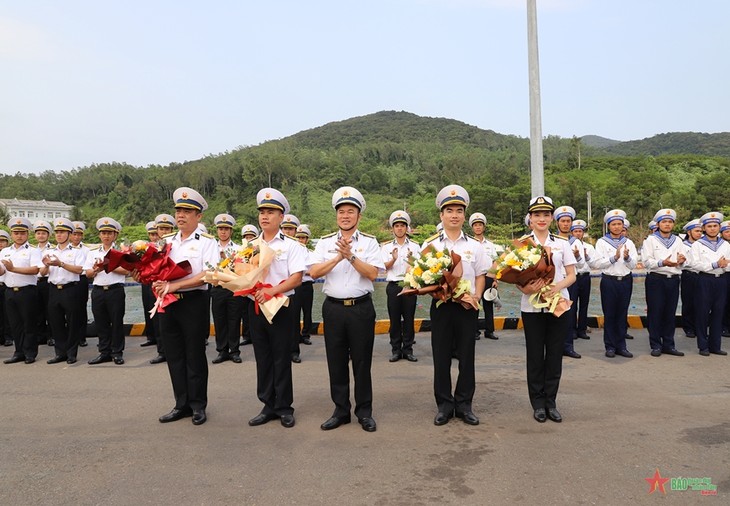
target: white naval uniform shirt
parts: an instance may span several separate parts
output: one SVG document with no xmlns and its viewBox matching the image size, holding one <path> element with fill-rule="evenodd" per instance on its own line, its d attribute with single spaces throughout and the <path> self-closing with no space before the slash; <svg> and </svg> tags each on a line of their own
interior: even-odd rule
<svg viewBox="0 0 730 506">
<path fill-rule="evenodd" d="M 441 233 L 429 239 L 422 245 L 421 252 L 430 245 L 437 251 L 442 251 L 446 249 L 461 256 L 461 263 L 463 267 L 463 274 L 462 279 L 468 280 L 471 285 L 471 294 L 475 294 L 476 290 L 475 280 L 477 276 L 485 275 L 492 262 L 487 256 L 485 250 L 479 242 L 461 232 L 456 241 L 452 241 L 445 233 Z"/>
<path fill-rule="evenodd" d="M 90 248 L 86 246 L 82 241 L 78 246 L 71 246 L 73 247 L 80 250 L 83 254 L 83 263 L 80 265 L 85 265 L 86 261 L 86 257 L 89 255 L 90 249 Z"/>
<path fill-rule="evenodd" d="M 203 271 L 208 269 L 208 265 L 217 265 L 220 260 L 218 247 L 215 239 L 210 235 L 195 231 L 184 240 L 181 239 L 181 232 L 179 231 L 173 235 L 164 237 L 166 242 L 172 245 L 170 251 L 169 258 L 177 263 L 188 260 L 192 269 L 191 273 L 174 281 L 182 281 L 196 278 L 200 278 Z M 184 292 L 196 290 L 208 290 L 208 284 L 202 284 L 201 286 L 179 290 L 178 292 Z"/>
<path fill-rule="evenodd" d="M 124 283 L 126 279 L 125 275 L 113 272 L 106 273 L 103 269 L 94 276 L 93 281 L 93 286 L 107 286 L 120 283 Z M 103 260 L 109 250 L 104 249 L 103 245 L 102 245 L 90 250 L 86 257 L 84 265 L 84 270 L 92 270 L 97 261 Z M 113 249 L 117 246 L 113 243 L 109 249 Z"/>
<path fill-rule="evenodd" d="M 696 273 L 699 272 L 692 264 L 691 248 L 693 243 L 686 239 L 682 243 L 684 249 L 683 253 L 687 259 L 681 267 L 684 272 L 684 270 Z"/>
<path fill-rule="evenodd" d="M 720 275 L 727 271 L 717 265 L 717 261 L 722 257 L 730 260 L 730 244 L 718 236 L 716 241 L 709 241 L 707 237 L 703 235 L 701 238 L 693 243 L 690 251 L 692 267 L 699 272 Z"/>
<path fill-rule="evenodd" d="M 307 268 L 307 249 L 294 239 L 279 231 L 272 240 L 268 242 L 264 240 L 263 234 L 253 241 L 254 246 L 265 242 L 274 252 L 275 257 L 268 269 L 264 282 L 275 286 L 286 280 L 293 274 L 300 272 L 304 272 Z M 281 295 L 289 296 L 294 294 L 294 289 L 289 290 Z M 249 298 L 254 299 L 253 295 L 249 295 Z"/>
<path fill-rule="evenodd" d="M 655 232 L 647 237 L 642 246 L 642 257 L 645 268 L 650 272 L 666 275 L 681 275 L 681 266 L 677 266 L 671 267 L 663 265 L 663 261 L 668 258 L 673 262 L 677 261 L 678 254 L 682 254 L 686 256 L 685 251 L 685 247 L 679 237 L 673 234 L 668 238 L 663 238 L 659 232 Z"/>
<path fill-rule="evenodd" d="M 565 267 L 573 265 L 577 263 L 572 249 L 567 239 L 551 234 L 549 234 L 545 242 L 542 246 L 550 249 L 551 259 L 555 267 L 555 272 L 553 282 L 557 283 L 565 279 L 566 275 Z M 526 294 L 522 294 L 520 307 L 522 312 L 538 313 L 543 312 L 542 309 L 535 308 L 529 301 L 530 295 Z M 560 291 L 562 297 L 569 300 L 569 296 L 567 286 Z M 519 239 L 523 240 L 530 236 L 536 244 L 541 244 L 534 233 Z"/>
<path fill-rule="evenodd" d="M 330 297 L 342 299 L 349 298 L 358 298 L 374 291 L 373 282 L 361 275 L 347 259 L 343 259 L 328 273 L 324 276 L 325 280 L 322 290 L 324 294 Z M 381 270 L 385 269 L 382 259 L 379 245 L 375 237 L 356 230 L 352 237 L 351 250 L 358 259 Z M 318 264 L 330 260 L 338 255 L 335 246 L 341 235 L 341 231 L 323 237 L 319 240 L 311 257 L 312 265 Z"/>
<path fill-rule="evenodd" d="M 46 249 L 41 257 L 48 257 L 52 255 L 56 257 L 65 264 L 79 266 L 83 266 L 84 262 L 84 257 L 83 252 L 67 244 L 63 250 L 56 247 Z M 74 282 L 78 282 L 80 275 L 69 271 L 63 267 L 57 266 L 49 266 L 48 283 L 55 285 L 63 285 Z"/>
<path fill-rule="evenodd" d="M 305 261 L 306 265 L 306 270 L 303 275 L 302 282 L 313 282 L 314 280 L 309 273 L 310 268 L 313 264 L 312 259 L 312 251 L 305 247 L 306 255 Z"/>
<path fill-rule="evenodd" d="M 14 267 L 43 267 L 41 259 L 40 251 L 27 242 L 16 248 L 14 243 L 0 251 L 0 259 L 12 261 Z M 7 287 L 15 288 L 33 285 L 37 285 L 37 275 L 19 274 L 5 270 L 5 283 Z"/>
<path fill-rule="evenodd" d="M 584 261 L 583 263 L 576 263 L 576 269 L 577 273 L 590 273 L 592 268 L 596 268 L 596 260 L 599 259 L 594 246 L 589 243 L 584 241 L 580 241 L 581 255 Z"/>
<path fill-rule="evenodd" d="M 397 256 L 391 268 L 386 270 L 386 280 L 395 282 L 402 281 L 409 266 L 407 261 L 410 256 L 418 257 L 420 254 L 420 246 L 406 237 L 403 246 L 399 245 L 396 239 L 389 241 L 381 246 L 382 257 L 383 263 L 387 263 L 393 258 L 392 253 L 395 248 L 398 248 Z"/>
<path fill-rule="evenodd" d="M 595 262 L 596 268 L 601 270 L 603 274 L 614 276 L 630 276 L 631 272 L 636 266 L 638 258 L 638 254 L 635 245 L 629 238 L 622 237 L 616 241 L 608 236 L 603 236 L 597 242 L 595 248 L 598 258 Z M 625 261 L 622 253 L 617 261 L 615 258 L 617 248 L 623 246 L 628 249 L 629 255 L 629 259 Z"/>
<path fill-rule="evenodd" d="M 216 242 L 218 248 L 219 254 L 219 261 L 224 259 L 236 253 L 239 249 L 239 245 L 238 245 L 232 241 L 229 241 L 226 246 L 222 246 L 219 239 Z"/>
<path fill-rule="evenodd" d="M 584 246 L 582 241 L 571 235 L 567 238 L 570 249 L 573 256 L 576 260 L 575 267 L 577 273 L 580 269 L 585 267 L 587 262 L 584 256 Z M 578 253 L 578 257 L 575 256 L 576 249 Z"/>
<path fill-rule="evenodd" d="M 46 254 L 48 250 L 52 249 L 55 247 L 49 242 L 47 242 L 43 247 L 39 246 L 36 246 L 41 258 Z M 41 276 L 40 271 L 37 276 L 39 278 L 48 278 L 48 275 L 42 275 Z"/>
</svg>

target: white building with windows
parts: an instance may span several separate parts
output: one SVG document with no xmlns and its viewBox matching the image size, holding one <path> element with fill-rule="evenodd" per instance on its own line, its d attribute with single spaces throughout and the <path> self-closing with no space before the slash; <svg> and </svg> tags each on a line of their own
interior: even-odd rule
<svg viewBox="0 0 730 506">
<path fill-rule="evenodd" d="M 36 219 L 44 219 L 50 221 L 53 219 L 62 217 L 70 219 L 73 207 L 62 202 L 41 200 L 42 201 L 30 200 L 20 200 L 16 198 L 12 199 L 0 199 L 0 207 L 3 207 L 9 218 L 23 217 L 28 218 L 32 221 Z"/>
</svg>

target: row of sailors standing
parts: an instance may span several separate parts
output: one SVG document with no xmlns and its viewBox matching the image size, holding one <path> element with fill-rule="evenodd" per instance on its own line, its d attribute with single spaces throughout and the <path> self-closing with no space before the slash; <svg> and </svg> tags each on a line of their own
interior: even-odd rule
<svg viewBox="0 0 730 506">
<path fill-rule="evenodd" d="M 577 261 L 577 282 L 569 288 L 574 324 L 569 330 L 565 340 L 564 355 L 575 358 L 581 358 L 574 350 L 574 337 L 586 338 L 587 301 L 590 291 L 590 271 L 595 268 L 601 272 L 600 288 L 602 309 L 604 317 L 604 341 L 606 357 L 612 358 L 618 355 L 629 358 L 633 356 L 627 347 L 627 318 L 633 287 L 632 271 L 642 262 L 647 271 L 645 290 L 647 309 L 647 323 L 651 355 L 657 357 L 663 355 L 684 356 L 683 352 L 677 350 L 675 340 L 675 315 L 681 288 L 682 298 L 682 324 L 686 337 L 696 337 L 699 353 L 703 356 L 728 354 L 720 348 L 723 329 L 728 329 L 727 312 L 728 275 L 726 275 L 730 257 L 730 244 L 719 235 L 722 229 L 730 237 L 730 221 L 724 222 L 720 212 L 708 212 L 699 219 L 690 221 L 683 228 L 687 238 L 683 241 L 673 233 L 676 221 L 676 212 L 672 209 L 661 209 L 653 216 L 656 227 L 643 243 L 640 254 L 632 241 L 625 235 L 629 225 L 624 211 L 619 209 L 610 210 L 603 218 L 608 232 L 596 242 L 595 248 L 581 240 L 587 226 L 583 220 L 575 220 L 575 211 L 567 205 L 556 209 L 554 215 L 560 234 L 569 240 Z"/>
</svg>

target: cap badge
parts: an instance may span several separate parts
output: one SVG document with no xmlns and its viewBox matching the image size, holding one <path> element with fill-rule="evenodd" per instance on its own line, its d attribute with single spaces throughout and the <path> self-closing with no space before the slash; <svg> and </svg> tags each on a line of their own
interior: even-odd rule
<svg viewBox="0 0 730 506">
<path fill-rule="evenodd" d="M 187 192 L 183 192 L 181 196 L 183 197 L 181 198 L 187 199 L 188 195 Z"/>
</svg>

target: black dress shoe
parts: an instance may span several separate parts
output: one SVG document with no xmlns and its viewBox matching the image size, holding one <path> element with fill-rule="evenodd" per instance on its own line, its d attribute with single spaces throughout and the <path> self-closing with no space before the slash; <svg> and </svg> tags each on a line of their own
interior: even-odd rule
<svg viewBox="0 0 730 506">
<path fill-rule="evenodd" d="M 626 349 L 622 350 L 620 350 L 616 351 L 616 355 L 619 355 L 626 358 L 633 358 L 633 354 L 631 353 Z"/>
<path fill-rule="evenodd" d="M 364 418 L 359 418 L 358 421 L 362 427 L 363 430 L 369 432 L 375 432 L 376 430 L 376 423 L 374 419 L 370 417 L 362 417 Z"/>
<path fill-rule="evenodd" d="M 534 419 L 540 423 L 542 423 L 546 422 L 547 418 L 547 416 L 545 408 L 538 408 L 534 410 Z"/>
<path fill-rule="evenodd" d="M 213 365 L 214 364 L 219 364 L 224 362 L 230 360 L 230 356 L 227 354 L 219 353 L 217 357 L 212 360 Z"/>
<path fill-rule="evenodd" d="M 450 419 L 452 418 L 453 414 L 454 413 L 450 413 L 438 412 L 434 419 L 434 425 L 439 426 L 441 426 L 447 424 Z"/>
<path fill-rule="evenodd" d="M 481 338 L 481 334 L 478 330 L 475 336 L 475 340 L 480 340 Z"/>
<path fill-rule="evenodd" d="M 479 419 L 472 411 L 458 412 L 458 410 L 455 414 L 456 417 L 462 419 L 466 424 L 473 425 L 479 425 Z"/>
<path fill-rule="evenodd" d="M 69 357 L 66 361 L 67 363 L 68 364 L 73 364 L 77 362 L 77 360 L 78 359 Z"/>
<path fill-rule="evenodd" d="M 113 360 L 111 356 L 105 355 L 100 355 L 95 358 L 88 361 L 88 364 L 93 365 L 95 365 L 103 363 L 110 362 Z"/>
<path fill-rule="evenodd" d="M 652 349 L 650 353 L 651 356 L 654 357 L 658 357 L 662 355 L 662 351 L 658 349 Z"/>
<path fill-rule="evenodd" d="M 67 357 L 56 355 L 56 356 L 48 360 L 47 359 L 47 364 L 54 364 L 66 361 L 67 359 Z"/>
<path fill-rule="evenodd" d="M 87 342 L 86 338 L 82 338 L 79 343 L 80 348 L 81 347 L 85 347 L 88 346 L 88 342 Z"/>
<path fill-rule="evenodd" d="M 278 418 L 278 416 L 274 414 L 261 413 L 248 421 L 249 426 L 257 426 L 262 425 L 274 419 Z"/>
<path fill-rule="evenodd" d="M 563 356 L 566 356 L 571 358 L 578 359 L 582 358 L 580 354 L 579 354 L 573 350 L 569 351 L 565 351 L 563 352 Z"/>
<path fill-rule="evenodd" d="M 672 348 L 673 349 L 663 350 L 662 353 L 674 356 L 684 356 L 684 353 Z"/>
<path fill-rule="evenodd" d="M 13 355 L 12 357 L 7 359 L 2 362 L 5 364 L 10 364 L 22 362 L 26 359 L 23 355 Z"/>
<path fill-rule="evenodd" d="M 403 355 L 405 359 L 410 362 L 417 362 L 418 360 L 411 352 L 410 354 Z"/>
<path fill-rule="evenodd" d="M 157 344 L 157 343 L 153 341 L 148 340 L 144 342 L 139 346 L 143 347 L 152 346 Z"/>
<path fill-rule="evenodd" d="M 238 364 L 242 363 L 242 359 L 241 359 L 240 355 L 231 355 L 230 358 L 231 361 Z"/>
<path fill-rule="evenodd" d="M 152 364 L 157 364 L 161 363 L 166 362 L 166 357 L 163 355 L 158 355 L 149 361 L 151 365 Z"/>
<path fill-rule="evenodd" d="M 709 350 L 700 350 L 699 353 L 702 356 L 708 357 L 710 354 Z M 8 363 L 7 361 L 6 363 Z"/>
<path fill-rule="evenodd" d="M 393 353 L 389 360 L 391 363 L 399 361 L 402 357 L 401 358 L 401 353 Z"/>
<path fill-rule="evenodd" d="M 24 361 L 25 364 L 31 364 L 35 362 L 37 360 L 34 358 L 30 357 L 26 357 Z"/>
<path fill-rule="evenodd" d="M 175 421 L 179 420 L 183 418 L 192 416 L 192 410 L 188 409 L 183 409 L 173 408 L 170 412 L 166 414 L 159 417 L 159 423 L 166 423 Z"/>
<path fill-rule="evenodd" d="M 696 338 L 696 334 L 691 332 L 686 332 L 685 335 L 685 337 L 690 338 Z"/>
<path fill-rule="evenodd" d="M 280 422 L 282 426 L 286 428 L 290 428 L 294 426 L 295 424 L 295 419 L 293 415 L 291 414 L 285 414 L 287 415 L 282 415 L 280 418 Z"/>
<path fill-rule="evenodd" d="M 493 333 L 485 333 L 485 338 L 492 340 L 497 340 L 500 338 L 497 336 Z"/>
<path fill-rule="evenodd" d="M 201 425 L 207 421 L 207 418 L 205 410 L 201 409 L 199 410 L 193 410 L 192 417 L 192 421 L 193 425 Z"/>
<path fill-rule="evenodd" d="M 296 363 L 301 363 L 301 359 L 299 354 L 295 353 L 294 352 L 291 356 L 291 362 Z"/>
<path fill-rule="evenodd" d="M 47 343 L 46 344 L 51 347 L 54 346 L 55 346 L 55 340 L 53 339 L 48 339 Z"/>
<path fill-rule="evenodd" d="M 616 355 L 615 351 L 611 350 L 607 350 L 605 353 L 605 356 L 609 358 L 614 358 Z"/>
<path fill-rule="evenodd" d="M 585 333 L 577 333 L 576 336 L 578 338 L 586 340 L 590 340 L 590 336 L 589 336 Z"/>
<path fill-rule="evenodd" d="M 123 365 L 125 362 L 122 356 L 114 356 L 113 359 L 114 364 L 119 365 Z"/>
<path fill-rule="evenodd" d="M 321 429 L 325 431 L 335 429 L 344 424 L 349 424 L 351 420 L 350 416 L 339 417 L 333 416 L 327 420 L 321 425 Z"/>
<path fill-rule="evenodd" d="M 547 411 L 547 415 L 549 419 L 557 423 L 563 422 L 562 421 L 562 417 L 559 412 L 556 408 L 548 408 Z"/>
<path fill-rule="evenodd" d="M 726 351 L 722 350 L 718 350 L 714 351 L 710 350 L 710 353 L 713 354 L 724 356 L 726 356 L 728 353 Z"/>
<path fill-rule="evenodd" d="M 631 339 L 631 340 L 635 338 L 631 335 L 627 333 L 625 336 L 625 339 Z"/>
<path fill-rule="evenodd" d="M 301 337 L 300 339 L 300 343 L 307 345 L 311 345 L 312 343 L 310 338 L 308 337 Z"/>
<path fill-rule="evenodd" d="M 243 346 L 252 344 L 252 341 L 249 339 L 243 339 L 242 341 L 241 339 L 240 345 Z"/>
<path fill-rule="evenodd" d="M 12 340 L 5 340 L 4 342 L 4 346 L 9 347 L 7 346 L 12 346 L 14 344 Z"/>
</svg>

